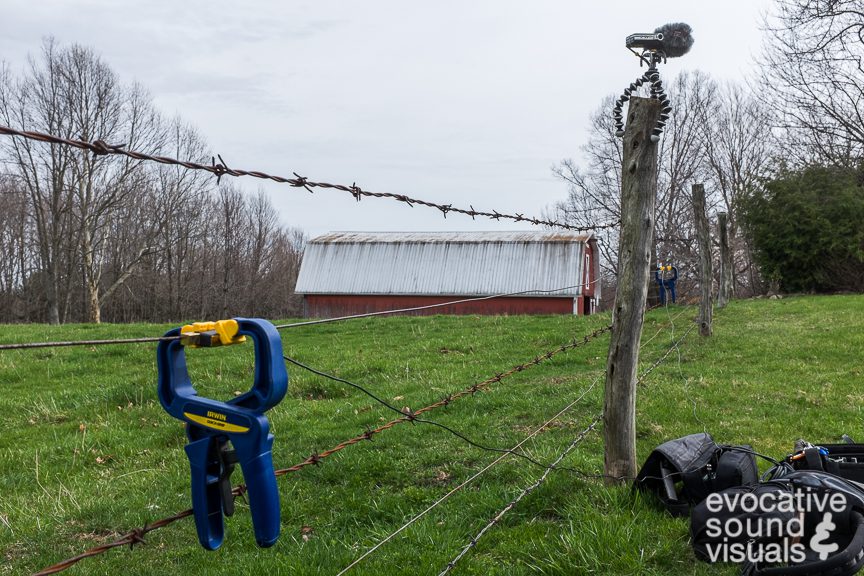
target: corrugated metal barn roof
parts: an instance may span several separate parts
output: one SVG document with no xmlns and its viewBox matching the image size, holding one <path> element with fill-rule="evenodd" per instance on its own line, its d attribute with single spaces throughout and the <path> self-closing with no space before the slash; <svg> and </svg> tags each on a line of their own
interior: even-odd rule
<svg viewBox="0 0 864 576">
<path fill-rule="evenodd" d="M 300 294 L 437 295 L 486 295 L 518 292 L 529 290 L 538 292 L 573 287 L 549 295 L 560 296 L 575 296 L 581 293 L 585 244 L 592 236 L 583 234 L 532 231 L 528 232 L 453 232 L 395 233 L 335 232 L 311 240 L 306 247 L 296 289 Z"/>
</svg>

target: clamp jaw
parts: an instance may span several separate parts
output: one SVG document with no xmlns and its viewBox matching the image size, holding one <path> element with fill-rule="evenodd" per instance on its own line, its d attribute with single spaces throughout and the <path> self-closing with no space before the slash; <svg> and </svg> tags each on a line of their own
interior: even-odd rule
<svg viewBox="0 0 864 576">
<path fill-rule="evenodd" d="M 158 379 L 158 394 L 161 404 L 169 414 L 186 423 L 186 433 L 189 441 L 185 448 L 190 464 L 193 508 L 199 542 L 208 550 L 218 549 L 224 538 L 223 514 L 230 517 L 234 510 L 230 476 L 235 464 L 239 463 L 245 480 L 256 541 L 260 547 L 269 547 L 277 541 L 280 530 L 280 501 L 273 468 L 271 450 L 274 437 L 269 432 L 269 422 L 263 413 L 280 402 L 287 390 L 288 377 L 282 354 L 281 338 L 273 325 L 265 320 L 237 318 L 213 323 L 199 323 L 171 330 L 164 336 L 181 338 L 159 343 L 157 350 Z M 243 342 L 247 336 L 253 340 L 255 351 L 254 384 L 248 392 L 226 402 L 200 397 L 191 383 L 186 364 L 185 347 L 219 346 Z"/>
</svg>

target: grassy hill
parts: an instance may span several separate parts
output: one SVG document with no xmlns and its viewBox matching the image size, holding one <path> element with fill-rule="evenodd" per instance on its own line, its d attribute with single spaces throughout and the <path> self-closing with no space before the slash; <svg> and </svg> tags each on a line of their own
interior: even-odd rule
<svg viewBox="0 0 864 576">
<path fill-rule="evenodd" d="M 189 475 L 182 424 L 165 414 L 157 400 L 154 345 L 0 352 L 0 558 L 0 574 L 28 573 L 110 540 L 131 529 L 189 507 Z M 645 382 L 638 396 L 639 459 L 665 440 L 706 429 L 720 442 L 750 443 L 761 452 L 782 457 L 798 436 L 825 442 L 846 433 L 863 442 L 864 376 L 864 296 L 833 296 L 735 302 L 715 317 L 715 337 L 701 341 L 695 330 Z M 191 518 L 149 534 L 146 546 L 116 549 L 71 568 L 69 574 L 335 574 L 388 534 L 499 456 L 471 446 L 438 427 L 404 423 L 279 480 L 283 534 L 273 549 L 256 548 L 247 508 L 239 499 L 237 513 L 226 521 L 226 542 L 218 552 L 206 552 L 198 546 Z M 395 405 L 416 409 L 610 323 L 608 314 L 589 317 L 461 317 L 381 318 L 286 330 L 281 334 L 286 353 L 308 364 L 361 384 Z M 564 471 L 554 471 L 546 482 L 501 520 L 456 567 L 453 574 L 736 574 L 734 566 L 721 569 L 698 563 L 689 550 L 687 521 L 668 517 L 646 499 Z M 451 427 L 485 445 L 510 448 L 587 389 L 604 368 L 608 334 L 423 416 Z M 480 528 L 544 470 L 521 459 L 509 457 L 356 566 L 349 574 L 437 574 Z M 289 393 L 268 415 L 275 435 L 274 464 L 287 467 L 393 418 L 393 414 L 354 389 L 289 366 Z M 189 351 L 190 370 L 202 396 L 228 399 L 251 384 L 252 346 Z M 524 447 L 538 461 L 551 462 L 602 407 L 602 380 L 575 407 Z M 161 335 L 169 326 L 141 325 L 3 326 L 3 342 Z M 689 326 L 695 310 L 675 307 L 649 312 L 643 336 L 643 368 L 652 364 Z M 602 472 L 602 433 L 597 429 L 562 464 L 591 473 Z"/>
</svg>

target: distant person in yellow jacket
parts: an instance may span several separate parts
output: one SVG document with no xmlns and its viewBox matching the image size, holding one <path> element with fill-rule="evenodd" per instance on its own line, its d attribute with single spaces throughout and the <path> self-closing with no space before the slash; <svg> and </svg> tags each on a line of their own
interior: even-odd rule
<svg viewBox="0 0 864 576">
<path fill-rule="evenodd" d="M 661 305 L 666 305 L 666 293 L 669 292 L 669 296 L 672 304 L 676 302 L 676 284 L 678 277 L 678 272 L 677 267 L 671 265 L 661 266 L 655 272 L 655 280 L 658 284 L 659 300 Z"/>
</svg>

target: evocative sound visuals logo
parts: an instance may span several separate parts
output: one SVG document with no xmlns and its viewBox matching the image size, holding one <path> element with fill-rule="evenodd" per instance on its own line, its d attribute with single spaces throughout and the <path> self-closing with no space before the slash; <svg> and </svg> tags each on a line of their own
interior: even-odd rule
<svg viewBox="0 0 864 576">
<path fill-rule="evenodd" d="M 833 520 L 835 514 L 840 514 L 847 509 L 846 497 L 841 493 L 823 493 L 808 491 L 791 492 L 765 492 L 760 494 L 746 493 L 716 493 L 709 495 L 706 501 L 708 511 L 714 514 L 731 510 L 743 512 L 739 517 L 710 517 L 706 523 L 706 535 L 714 542 L 705 546 L 709 562 L 796 564 L 806 561 L 808 550 L 818 555 L 819 559 L 824 561 L 833 553 L 839 550 L 839 543 L 831 541 L 832 533 L 837 527 Z M 822 518 L 810 531 L 806 530 L 805 518 Z"/>
</svg>

